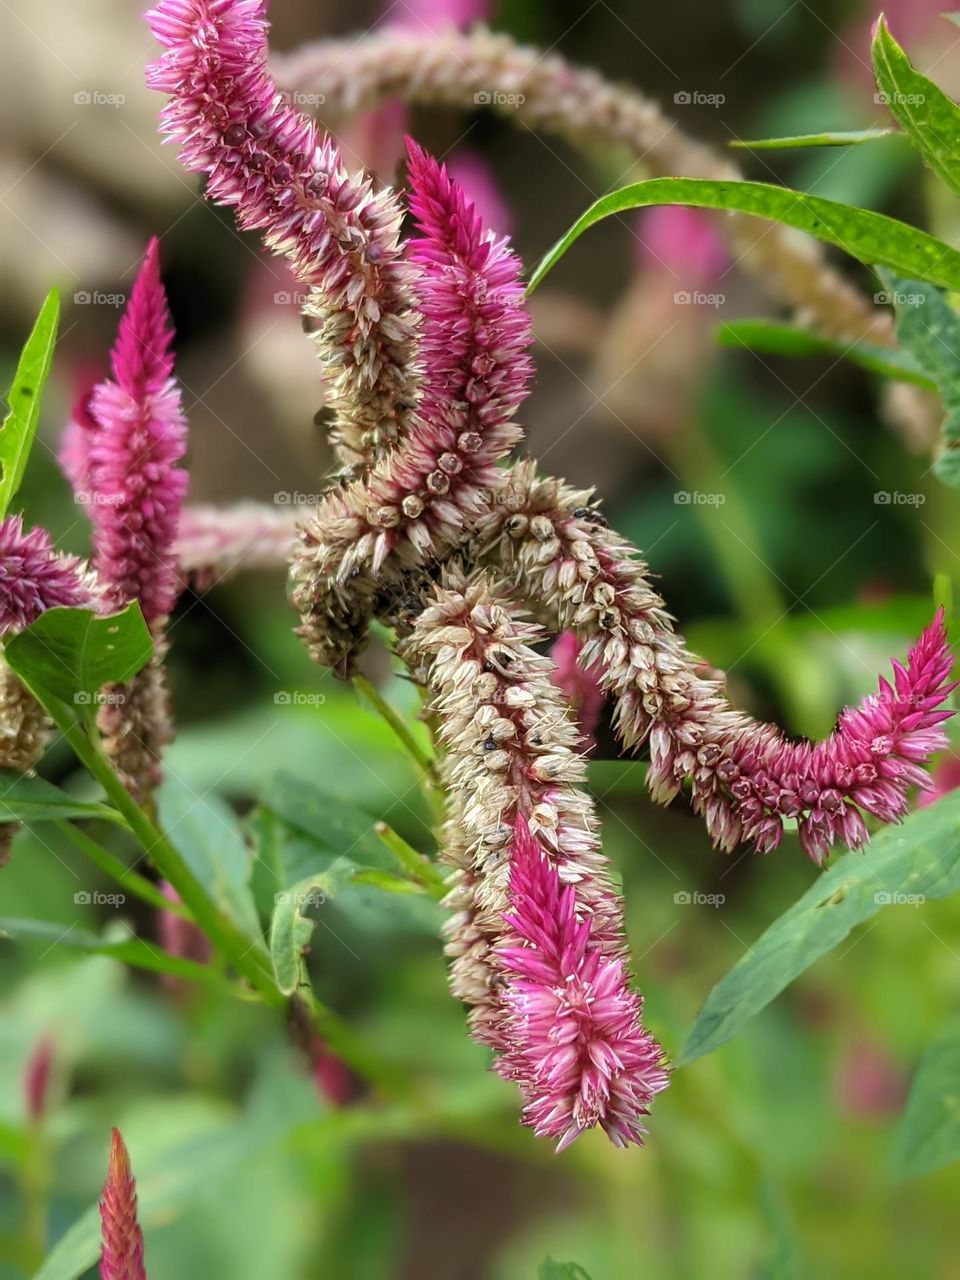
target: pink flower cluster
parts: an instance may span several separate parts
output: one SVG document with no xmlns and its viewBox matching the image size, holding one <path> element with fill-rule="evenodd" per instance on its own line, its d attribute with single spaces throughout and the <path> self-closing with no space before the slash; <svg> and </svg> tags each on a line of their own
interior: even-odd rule
<svg viewBox="0 0 960 1280">
<path fill-rule="evenodd" d="M 110 358 L 112 377 L 100 383 L 74 414 L 60 461 L 74 483 L 78 498 L 88 505 L 94 533 L 93 563 L 108 608 L 117 609 L 137 599 L 148 623 L 156 623 L 169 613 L 180 589 L 173 549 L 188 473 L 177 465 L 186 452 L 186 423 L 181 410 L 179 390 L 173 376 L 172 331 L 159 270 L 157 240 L 150 241 L 121 322 Z"/>
<path fill-rule="evenodd" d="M 660 1048 L 641 1026 L 642 999 L 628 987 L 623 961 L 602 948 L 592 936 L 590 915 L 578 920 L 575 885 L 562 885 L 554 865 L 541 849 L 522 816 L 516 819 L 511 854 L 510 895 L 513 909 L 504 918 L 513 935 L 497 947 L 497 959 L 508 976 L 501 997 L 503 1012 L 499 1025 L 503 1048 L 496 1065 L 500 1074 L 518 1084 L 524 1103 L 524 1117 L 538 1135 L 556 1139 L 560 1152 L 588 1128 L 600 1125 L 617 1147 L 642 1142 L 650 1101 L 669 1083 Z"/>
<path fill-rule="evenodd" d="M 88 603 L 89 593 L 81 581 L 78 563 L 71 557 L 59 555 L 53 548 L 49 534 L 39 527 L 24 533 L 21 515 L 12 515 L 0 522 L 0 637 L 18 632 L 31 624 L 47 609 L 58 606 L 76 607 Z"/>
<path fill-rule="evenodd" d="M 136 1188 L 127 1149 L 119 1132 L 115 1127 L 112 1131 L 108 1171 L 100 1203 L 102 1235 L 102 1247 L 99 1271 L 101 1280 L 146 1280 L 143 1236 L 138 1222 Z"/>
</svg>

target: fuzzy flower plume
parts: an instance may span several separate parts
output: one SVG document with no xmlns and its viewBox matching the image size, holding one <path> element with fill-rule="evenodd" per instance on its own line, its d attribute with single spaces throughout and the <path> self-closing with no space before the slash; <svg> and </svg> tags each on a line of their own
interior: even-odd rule
<svg viewBox="0 0 960 1280">
<path fill-rule="evenodd" d="M 127 304 L 110 358 L 112 376 L 98 385 L 89 399 L 89 413 L 96 426 L 88 429 L 89 449 L 87 460 L 88 499 L 94 532 L 94 567 L 104 587 L 107 606 L 116 610 L 137 599 L 148 624 L 156 624 L 168 614 L 176 598 L 178 584 L 172 548 L 188 475 L 178 464 L 186 451 L 186 426 L 173 373 L 172 334 L 163 286 L 160 281 L 157 240 L 151 240 Z"/>
<path fill-rule="evenodd" d="M 108 1171 L 100 1203 L 102 1246 L 99 1270 L 101 1280 L 146 1280 L 143 1237 L 137 1218 L 137 1203 L 136 1188 L 127 1150 L 119 1131 L 115 1127 L 112 1131 Z"/>
<path fill-rule="evenodd" d="M 418 233 L 410 244 L 410 256 L 420 269 L 416 290 L 422 313 L 420 397 L 409 436 L 376 465 L 364 480 L 327 495 L 303 531 L 303 544 L 293 563 L 293 599 L 303 618 L 302 634 L 317 662 L 332 667 L 347 656 L 358 640 L 355 619 L 365 611 L 357 599 L 371 600 L 377 587 L 395 585 L 405 571 L 455 547 L 503 483 L 498 464 L 523 434 L 512 418 L 526 394 L 532 371 L 528 353 L 532 332 L 524 306 L 519 262 L 505 241 L 484 228 L 474 209 L 443 168 L 411 141 L 408 145 L 412 211 Z"/>
<path fill-rule="evenodd" d="M 591 916 L 578 912 L 575 885 L 564 884 L 523 819 L 518 817 L 513 833 L 510 880 L 511 908 L 505 919 L 513 936 L 498 946 L 496 956 L 507 976 L 501 998 L 504 1011 L 503 1036 L 506 1046 L 497 1063 L 498 1073 L 520 1085 L 525 1120 L 538 1135 L 556 1139 L 560 1152 L 586 1130 L 600 1125 L 616 1147 L 642 1142 L 651 1100 L 669 1083 L 660 1048 L 641 1026 L 642 999 L 629 988 L 622 959 L 607 953 L 592 936 Z"/>
<path fill-rule="evenodd" d="M 185 168 L 207 175 L 206 195 L 213 202 L 235 207 L 240 227 L 260 230 L 269 249 L 289 259 L 296 277 L 310 293 L 304 311 L 321 322 L 315 336 L 327 383 L 327 403 L 335 418 L 330 436 L 348 470 L 358 472 L 385 446 L 402 434 L 414 396 L 411 367 L 415 343 L 415 322 L 409 289 L 413 269 L 403 259 L 398 242 L 402 211 L 392 190 L 373 191 L 369 177 L 348 175 L 333 141 L 320 137 L 313 123 L 283 100 L 266 70 L 267 25 L 261 0 L 163 0 L 146 15 L 149 26 L 166 51 L 148 70 L 148 85 L 171 96 L 161 116 L 163 131 L 178 145 Z"/>
<path fill-rule="evenodd" d="M 84 584 L 78 562 L 72 558 L 55 553 L 48 533 L 39 527 L 24 533 L 21 515 L 12 515 L 0 522 L 0 638 L 19 632 L 31 624 L 47 609 L 58 606 L 77 607 L 88 602 L 89 593 Z"/>
<path fill-rule="evenodd" d="M 200 504 L 184 506 L 178 526 L 175 553 L 181 580 L 194 589 L 202 591 L 233 576 L 237 572 L 255 569 L 278 569 L 288 564 L 295 542 L 300 513 L 295 506 L 277 507 L 251 502 L 242 502 L 229 507 Z"/>
<path fill-rule="evenodd" d="M 863 813 L 890 822 L 905 816 L 909 787 L 931 785 L 922 767 L 946 742 L 941 724 L 953 713 L 942 705 L 955 686 L 950 681 L 951 657 L 939 611 L 910 652 L 906 667 L 894 662 L 894 684 L 881 680 L 878 693 L 842 713 L 835 731 L 822 743 L 792 742 L 775 726 L 758 722 L 728 704 L 721 680 L 686 649 L 634 548 L 603 522 L 589 492 L 573 490 L 558 480 L 537 478 L 531 466 L 521 464 L 478 540 L 488 539 L 495 524 L 506 533 L 499 546 L 503 561 L 529 598 L 539 600 L 558 629 L 572 628 L 582 639 L 581 665 L 602 672 L 601 684 L 614 699 L 614 723 L 627 748 L 647 743 L 651 762 L 647 780 L 654 800 L 667 804 L 689 779 L 693 808 L 702 815 L 716 844 L 729 851 L 745 840 L 765 854 L 778 846 L 786 818 L 796 819 L 801 846 L 820 865 L 834 841 L 856 849 L 868 840 Z"/>
<path fill-rule="evenodd" d="M 475 1038 L 500 1053 L 507 1051 L 506 1014 L 502 998 L 504 971 L 496 950 L 506 937 L 505 915 L 510 910 L 511 856 L 515 823 L 522 817 L 562 886 L 572 886 L 577 913 L 591 920 L 591 945 L 614 958 L 623 952 L 622 910 L 600 848 L 593 802 L 583 787 L 587 765 L 579 751 L 579 734 L 561 694 L 551 679 L 552 663 L 532 647 L 544 634 L 509 599 L 504 585 L 483 572 L 466 581 L 450 570 L 432 595 L 402 647 L 405 658 L 428 686 L 445 750 L 444 778 L 449 798 L 448 820 L 442 837 L 441 858 L 454 868 L 445 905 L 451 913 L 446 928 L 452 994 L 470 1006 L 470 1029 Z"/>
</svg>

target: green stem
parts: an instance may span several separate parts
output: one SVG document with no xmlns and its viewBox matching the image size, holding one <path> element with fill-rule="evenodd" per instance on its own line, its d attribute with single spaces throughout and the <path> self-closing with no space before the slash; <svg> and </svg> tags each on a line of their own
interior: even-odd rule
<svg viewBox="0 0 960 1280">
<path fill-rule="evenodd" d="M 159 909 L 192 922 L 193 916 L 182 904 L 167 898 L 155 884 L 128 866 L 103 846 L 71 822 L 56 821 L 52 824 L 58 831 L 105 873 L 138 898 Z"/>
<path fill-rule="evenodd" d="M 422 773 L 427 795 L 435 814 L 442 817 L 443 808 L 440 778 L 434 761 L 416 740 L 400 715 L 383 697 L 377 688 L 364 676 L 356 674 L 352 678 L 355 687 L 368 701 L 389 726 Z"/>
<path fill-rule="evenodd" d="M 428 858 L 415 849 L 385 822 L 380 821 L 375 824 L 374 831 L 378 837 L 390 851 L 404 871 L 421 885 L 436 899 L 440 900 L 447 894 L 449 887 L 437 866 Z"/>
</svg>

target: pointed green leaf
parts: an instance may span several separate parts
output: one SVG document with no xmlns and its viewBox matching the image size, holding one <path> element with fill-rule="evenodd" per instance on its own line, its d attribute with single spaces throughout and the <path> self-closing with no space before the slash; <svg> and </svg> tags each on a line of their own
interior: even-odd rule
<svg viewBox="0 0 960 1280">
<path fill-rule="evenodd" d="M 250 886 L 253 858 L 245 843 L 237 817 L 227 803 L 212 791 L 197 795 L 178 777 L 168 773 L 156 795 L 157 812 L 161 827 L 212 900 L 249 937 L 260 937 L 259 921 Z"/>
<path fill-rule="evenodd" d="M 0 519 L 4 518 L 20 485 L 35 435 L 39 418 L 41 392 L 48 377 L 56 340 L 59 317 L 59 300 L 55 289 L 46 298 L 30 335 L 22 351 L 12 384 L 7 394 L 8 411 L 0 430 Z"/>
<path fill-rule="evenodd" d="M 79 718 L 94 717 L 104 684 L 128 682 L 147 662 L 152 652 L 152 641 L 137 604 L 132 603 L 120 613 L 100 617 L 88 609 L 54 608 L 47 610 L 29 627 L 6 643 L 5 656 L 10 666 L 41 703 L 47 706 L 51 699 L 72 708 Z"/>
<path fill-rule="evenodd" d="M 355 869 L 352 863 L 344 859 L 338 859 L 325 874 L 309 876 L 295 885 L 276 894 L 270 933 L 270 949 L 278 988 L 286 996 L 291 996 L 299 986 L 306 984 L 304 959 L 316 922 L 303 913 L 311 909 L 321 909 L 350 879 Z"/>
<path fill-rule="evenodd" d="M 545 255 L 532 274 L 527 292 L 531 292 L 580 236 L 601 219 L 632 209 L 656 205 L 677 205 L 735 211 L 783 223 L 839 247 L 866 265 L 882 264 L 904 274 L 922 278 L 951 289 L 960 289 L 960 254 L 937 238 L 890 217 L 767 183 L 683 178 L 660 178 L 633 184 L 599 198 Z"/>
<path fill-rule="evenodd" d="M 13 821 L 31 822 L 79 818 L 100 819 L 121 823 L 125 821 L 116 809 L 101 803 L 80 801 L 45 780 L 0 768 L 0 822 Z"/>
<path fill-rule="evenodd" d="M 880 272 L 887 289 L 884 299 L 893 304 L 896 316 L 896 330 L 900 344 L 935 385 L 944 404 L 945 416 L 942 434 L 944 449 L 934 464 L 934 472 L 945 483 L 955 488 L 960 487 L 960 318 L 940 291 L 927 282 L 896 277 L 887 272 Z"/>
<path fill-rule="evenodd" d="M 915 1177 L 939 1168 L 960 1158 L 960 1018 L 952 1021 L 923 1055 L 896 1133 L 894 1148 L 894 1169 L 903 1178 Z"/>
<path fill-rule="evenodd" d="M 916 360 L 909 352 L 862 341 L 853 344 L 821 337 L 811 331 L 786 324 L 779 324 L 763 320 L 745 320 L 721 324 L 714 331 L 714 339 L 723 347 L 743 347 L 758 353 L 794 357 L 825 355 L 843 358 L 874 374 L 918 385 L 928 389 L 935 389 L 935 383 L 920 367 Z"/>
<path fill-rule="evenodd" d="M 713 989 L 699 1013 L 679 1057 L 678 1066 L 686 1064 L 722 1045 L 811 965 L 845 939 L 852 929 L 888 905 L 904 904 L 914 908 L 925 899 L 942 898 L 960 889 L 960 792 L 954 792 L 909 816 L 902 825 L 884 828 L 863 853 L 848 853 L 816 881 L 788 911 L 778 918 Z"/>
<path fill-rule="evenodd" d="M 746 149 L 755 150 L 842 146 L 855 145 L 883 138 L 902 136 L 899 130 L 888 128 L 872 128 L 853 131 L 826 131 L 810 134 L 749 140 L 737 139 L 727 143 L 733 149 Z"/>
<path fill-rule="evenodd" d="M 916 71 L 890 32 L 885 19 L 881 15 L 872 46 L 872 58 L 879 92 L 877 96 L 909 137 L 926 165 L 937 174 L 954 194 L 960 194 L 960 108 L 930 80 Z"/>
<path fill-rule="evenodd" d="M 588 1274 L 579 1264 L 572 1262 L 560 1263 L 548 1256 L 538 1269 L 538 1280 L 591 1280 Z"/>
</svg>

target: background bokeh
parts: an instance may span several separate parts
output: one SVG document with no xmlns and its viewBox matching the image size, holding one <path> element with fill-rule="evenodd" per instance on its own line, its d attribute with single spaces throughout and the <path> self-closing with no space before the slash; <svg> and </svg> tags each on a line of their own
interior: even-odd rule
<svg viewBox="0 0 960 1280">
<path fill-rule="evenodd" d="M 490 1075 L 445 987 L 435 908 L 354 888 L 322 910 L 311 961 L 318 993 L 379 1047 L 411 1090 L 405 1101 L 379 1102 L 358 1086 L 317 1087 L 269 1012 L 206 993 L 186 993 L 59 945 L 0 945 L 0 1277 L 32 1275 L 39 1229 L 50 1245 L 98 1196 L 111 1124 L 122 1127 L 137 1170 L 165 1179 L 166 1205 L 146 1231 L 150 1280 L 207 1276 L 255 1280 L 525 1280 L 547 1254 L 580 1262 L 592 1277 L 955 1277 L 957 1170 L 897 1184 L 889 1165 L 893 1130 L 915 1062 L 960 993 L 960 902 L 884 910 L 718 1052 L 679 1072 L 656 1104 L 647 1148 L 623 1153 L 591 1134 L 560 1157 L 518 1125 L 513 1090 Z M 955 575 L 960 521 L 955 496 L 929 476 L 929 459 L 883 421 L 877 385 L 841 360 L 794 362 L 713 347 L 710 333 L 722 319 L 773 313 L 760 289 L 715 248 L 716 222 L 678 228 L 626 218 L 607 221 L 578 244 L 536 296 L 538 382 L 522 416 L 543 467 L 599 489 L 608 518 L 640 545 L 691 645 L 727 672 L 734 700 L 800 734 L 823 734 L 930 617 L 933 574 Z M 54 461 L 70 402 L 99 373 L 146 238 L 159 234 L 191 431 L 191 497 L 285 504 L 318 491 L 330 457 L 313 417 L 320 403 L 315 361 L 283 270 L 209 205 L 155 132 L 159 101 L 142 84 L 152 45 L 136 7 L 123 0 L 14 0 L 0 4 L 0 265 L 0 353 L 5 379 L 44 292 L 57 284 L 66 303 L 55 367 L 24 492 L 27 514 L 71 550 L 84 551 L 88 527 Z M 389 821 L 420 849 L 432 839 L 414 774 L 385 725 L 347 689 L 313 669 L 292 633 L 281 573 L 248 575 L 182 600 L 172 624 L 170 665 L 179 732 L 168 766 L 198 797 L 221 796 L 244 815 L 279 769 Z M 866 4 L 793 0 L 675 0 L 668 5 L 503 0 L 492 25 L 645 90 L 688 130 L 713 143 L 876 123 Z M 642 763 L 618 762 L 606 727 L 590 769 L 609 856 L 624 882 L 630 945 L 651 1031 L 675 1053 L 710 987 L 817 876 L 791 836 L 771 858 L 718 855 L 681 801 L 663 812 L 645 799 Z M 452 159 L 531 265 L 597 194 L 643 172 L 614 154 L 584 155 L 488 114 L 414 109 L 408 125 L 421 142 Z M 741 153 L 747 173 L 889 212 L 952 237 L 957 211 L 930 191 L 915 156 L 896 140 L 831 151 Z M 154 938 L 159 924 L 141 906 L 77 901 L 110 888 L 47 830 L 22 834 L 0 884 L 0 914 L 58 921 L 65 930 L 133 926 Z M 960 89 L 960 33 L 921 1 L 889 6 L 893 29 L 919 66 L 948 89 Z M 274 47 L 364 30 L 383 16 L 370 4 L 274 0 Z M 47 1039 L 53 1062 L 40 1158 L 23 1115 L 25 1064 Z M 347 158 L 393 168 L 384 120 L 343 131 Z M 413 715 L 414 696 L 375 650 L 368 667 L 394 703 Z M 69 785 L 74 765 L 61 744 L 44 761 L 44 774 Z M 36 1207 L 48 1192 L 48 1222 L 37 1228 Z M 878 285 L 846 264 L 869 294 Z"/>
</svg>

